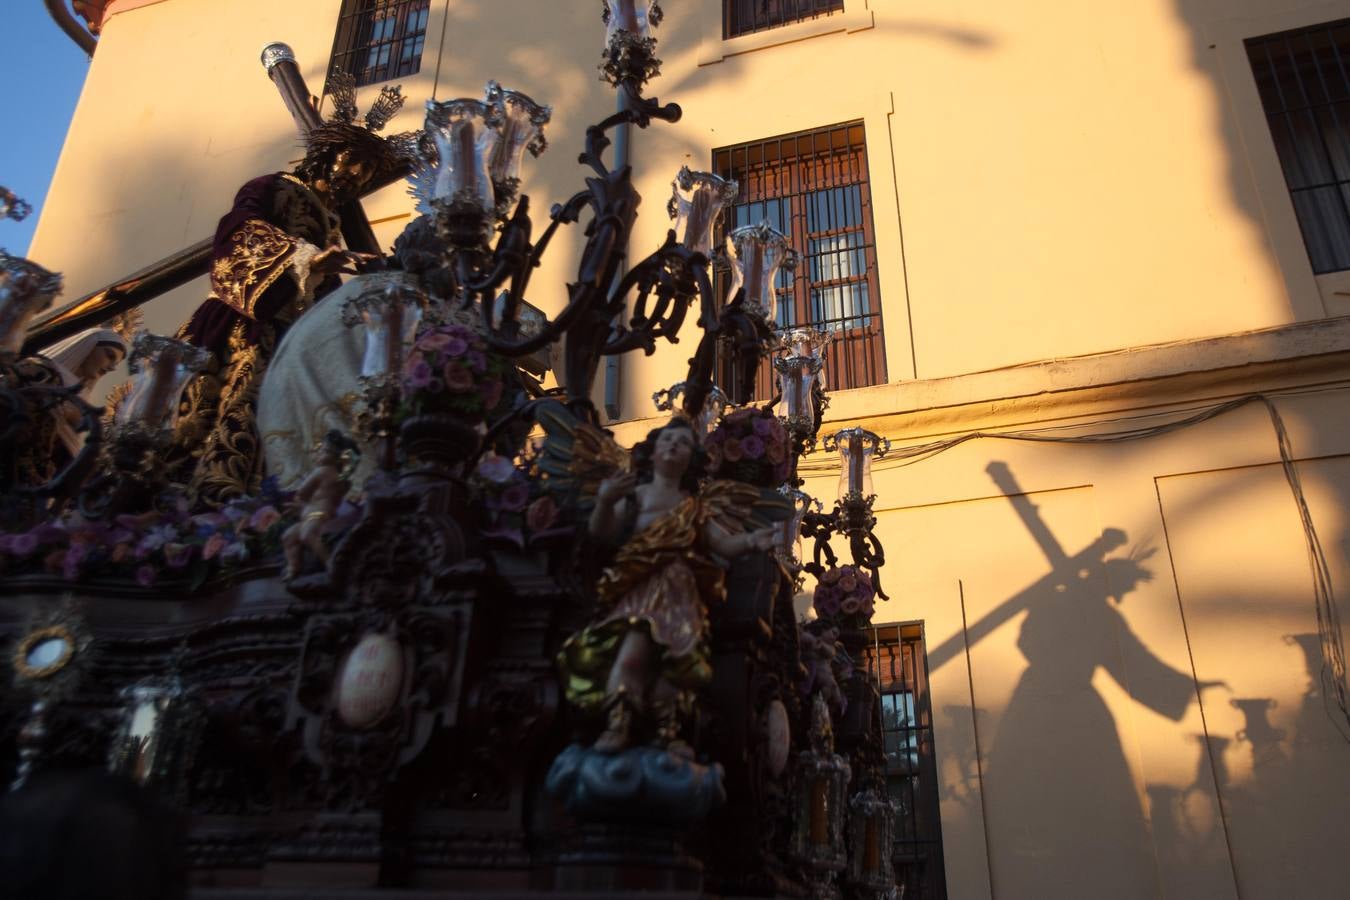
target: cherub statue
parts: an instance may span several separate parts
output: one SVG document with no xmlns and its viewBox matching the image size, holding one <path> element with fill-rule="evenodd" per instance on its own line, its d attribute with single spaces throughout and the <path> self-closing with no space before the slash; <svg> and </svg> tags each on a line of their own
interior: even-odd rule
<svg viewBox="0 0 1350 900">
<path fill-rule="evenodd" d="M 290 582 L 301 570 L 303 549 L 308 548 L 327 566 L 331 554 L 322 539 L 327 524 L 336 514 L 350 487 L 348 467 L 344 466 L 345 457 L 350 457 L 356 451 L 356 443 L 335 429 L 327 432 L 314 451 L 315 466 L 298 489 L 293 502 L 300 506 L 300 520 L 286 529 L 281 538 L 286 564 L 283 579 Z"/>
<path fill-rule="evenodd" d="M 598 608 L 592 623 L 566 641 L 558 656 L 568 701 L 584 713 L 603 714 L 606 726 L 593 748 L 614 753 L 632 744 L 641 725 L 652 723 L 658 744 L 679 747 L 680 721 L 696 690 L 710 683 L 707 607 L 725 598 L 723 560 L 774 546 L 775 529 L 766 523 L 791 516 L 791 509 L 779 494 L 734 481 L 702 482 L 706 458 L 691 422 L 680 417 L 653 431 L 627 455 L 597 428 L 580 423 L 557 403 L 543 405 L 537 417 L 549 435 L 540 461 L 549 489 L 571 489 L 583 512 L 592 501 L 586 527 L 594 542 L 618 547 L 597 585 Z"/>
<path fill-rule="evenodd" d="M 801 628 L 800 633 L 801 656 L 807 668 L 807 679 L 802 692 L 807 696 L 818 693 L 836 714 L 842 715 L 847 706 L 847 701 L 838 683 L 835 670 L 839 629 L 831 626 L 821 629 Z"/>
</svg>

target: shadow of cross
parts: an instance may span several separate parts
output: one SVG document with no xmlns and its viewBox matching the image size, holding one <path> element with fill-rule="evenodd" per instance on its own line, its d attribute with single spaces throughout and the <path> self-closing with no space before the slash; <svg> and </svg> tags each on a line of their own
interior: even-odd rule
<svg viewBox="0 0 1350 900">
<path fill-rule="evenodd" d="M 966 628 L 965 633 L 954 635 L 929 652 L 928 661 L 930 670 L 937 669 L 967 648 L 986 637 L 1027 608 L 1030 601 L 1050 591 L 1060 590 L 1079 580 L 1082 570 L 1101 568 L 1106 554 L 1126 543 L 1126 532 L 1115 528 L 1104 529 L 1100 537 L 1075 554 L 1066 553 L 1040 515 L 1036 507 L 1017 482 L 1007 464 L 995 461 L 985 467 L 992 480 L 1004 493 L 1052 567 L 1045 576 L 1012 597 Z"/>
</svg>

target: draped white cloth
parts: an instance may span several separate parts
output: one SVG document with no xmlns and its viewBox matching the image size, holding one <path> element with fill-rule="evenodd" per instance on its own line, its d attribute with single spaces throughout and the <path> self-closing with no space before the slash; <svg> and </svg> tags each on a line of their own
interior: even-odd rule
<svg viewBox="0 0 1350 900">
<path fill-rule="evenodd" d="M 361 395 L 360 378 L 364 353 L 365 329 L 359 325 L 348 327 L 341 322 L 344 304 L 363 293 L 377 277 L 381 285 L 387 284 L 391 275 L 382 273 L 378 276 L 356 276 L 329 294 L 298 318 L 280 341 L 268 365 L 257 403 L 257 425 L 265 457 L 267 474 L 278 476 L 282 489 L 295 489 L 313 467 L 312 450 L 327 431 L 335 428 L 357 440 L 354 419 Z M 374 460 L 369 448 L 362 447 L 362 461 L 353 479 L 353 485 L 361 485 Z"/>
</svg>

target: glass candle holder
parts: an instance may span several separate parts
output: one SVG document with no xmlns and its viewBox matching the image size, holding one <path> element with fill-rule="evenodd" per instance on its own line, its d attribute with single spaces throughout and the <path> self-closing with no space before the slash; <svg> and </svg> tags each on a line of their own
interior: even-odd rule
<svg viewBox="0 0 1350 900">
<path fill-rule="evenodd" d="M 818 512 L 822 509 L 820 502 L 805 492 L 790 485 L 783 485 L 778 491 L 792 502 L 794 509 L 793 515 L 777 525 L 778 531 L 778 553 L 780 560 L 794 570 L 800 569 L 802 557 L 800 551 L 802 522 L 806 513 L 814 506 Z"/>
<path fill-rule="evenodd" d="M 48 307 L 61 292 L 63 286 L 62 275 L 50 272 L 27 259 L 11 256 L 0 250 L 0 352 L 17 354 L 21 351 L 28 324 L 35 315 Z"/>
<path fill-rule="evenodd" d="M 846 880 L 853 886 L 868 891 L 882 891 L 895 888 L 893 863 L 891 859 L 896 812 L 894 803 L 882 796 L 874 787 L 869 785 L 865 790 L 853 796 L 849 803 L 849 860 Z"/>
<path fill-rule="evenodd" d="M 713 385 L 705 398 L 701 409 L 696 413 L 685 410 L 686 415 L 690 415 L 693 422 L 701 436 L 706 436 L 723 416 L 730 403 L 729 399 L 719 387 Z M 668 388 L 653 392 L 652 398 L 657 411 L 668 412 L 681 406 L 680 402 L 686 392 L 686 382 L 680 382 Z"/>
<path fill-rule="evenodd" d="M 419 192 L 426 206 L 422 210 L 454 221 L 453 233 L 460 236 L 475 231 L 485 233 L 488 223 L 495 212 L 495 195 L 491 175 L 491 162 L 500 140 L 500 120 L 497 108 L 483 101 L 462 98 L 444 101 L 428 101 L 425 130 L 436 148 L 435 160 L 424 160 L 423 170 L 417 177 L 422 186 Z"/>
<path fill-rule="evenodd" d="M 889 441 L 859 426 L 842 430 L 835 434 L 832 441 L 840 454 L 841 472 L 838 487 L 838 499 L 842 502 L 851 496 L 865 498 L 874 495 L 871 467 L 873 459 L 882 457 L 889 449 Z"/>
<path fill-rule="evenodd" d="M 606 27 L 606 43 L 610 44 L 617 32 L 624 31 L 641 39 L 649 38 L 651 29 L 660 23 L 662 14 L 658 0 L 605 0 L 605 10 L 603 16 Z"/>
<path fill-rule="evenodd" d="M 667 209 L 676 221 L 675 230 L 682 244 L 690 250 L 709 256 L 711 252 L 714 230 L 724 207 L 735 200 L 738 190 L 738 183 L 707 172 L 693 171 L 683 166 L 672 183 L 673 194 Z"/>
<path fill-rule="evenodd" d="M 406 285 L 404 273 L 390 272 L 366 275 L 366 289 L 346 303 L 342 312 L 342 322 L 350 328 L 359 323 L 365 326 L 365 349 L 362 365 L 362 377 L 373 378 L 388 374 L 395 376 L 401 371 L 407 348 L 412 344 L 422 317 L 422 310 L 416 293 Z"/>
<path fill-rule="evenodd" d="M 835 752 L 828 708 L 821 694 L 817 693 L 812 698 L 810 739 L 810 749 L 799 754 L 797 772 L 797 790 L 792 848 L 793 856 L 809 869 L 819 872 L 836 872 L 845 869 L 844 836 L 846 787 L 852 773 L 849 764 Z"/>
<path fill-rule="evenodd" d="M 537 157 L 548 147 L 543 128 L 551 120 L 552 108 L 540 104 L 521 92 L 503 88 L 497 81 L 489 81 L 486 90 L 486 103 L 494 108 L 500 124 L 499 137 L 489 160 L 489 173 L 495 190 L 499 215 L 506 215 L 502 207 L 513 201 L 518 190 L 524 153 L 528 150 L 532 156 Z"/>
<path fill-rule="evenodd" d="M 743 304 L 747 310 L 761 316 L 769 323 L 777 322 L 777 300 L 775 280 L 780 268 L 795 268 L 797 258 L 785 235 L 772 228 L 767 222 L 745 226 L 731 231 L 727 238 L 732 266 L 731 294 L 744 290 Z"/>
<path fill-rule="evenodd" d="M 128 366 L 131 377 L 131 388 L 117 412 L 116 421 L 122 425 L 137 425 L 150 434 L 171 432 L 177 421 L 179 410 L 179 398 L 190 380 L 206 368 L 211 358 L 211 352 L 184 342 L 159 335 L 144 333 L 136 338 L 128 355 Z"/>
</svg>

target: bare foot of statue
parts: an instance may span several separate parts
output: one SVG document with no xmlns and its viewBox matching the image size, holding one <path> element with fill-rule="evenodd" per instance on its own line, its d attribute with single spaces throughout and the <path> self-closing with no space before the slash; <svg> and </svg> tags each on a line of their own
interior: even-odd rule
<svg viewBox="0 0 1350 900">
<path fill-rule="evenodd" d="M 631 742 L 631 733 L 635 711 L 632 699 L 625 688 L 620 688 L 608 701 L 607 729 L 598 737 L 593 746 L 595 750 L 605 753 L 615 753 L 627 748 Z"/>
</svg>

